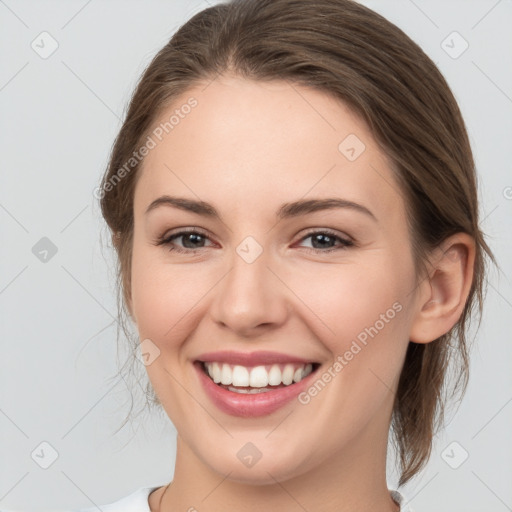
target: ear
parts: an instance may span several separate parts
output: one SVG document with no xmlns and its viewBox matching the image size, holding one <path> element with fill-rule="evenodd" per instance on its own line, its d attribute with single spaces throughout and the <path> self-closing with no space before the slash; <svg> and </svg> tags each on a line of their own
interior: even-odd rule
<svg viewBox="0 0 512 512">
<path fill-rule="evenodd" d="M 475 244 L 473 238 L 465 233 L 458 233 L 448 238 L 434 251 L 429 259 L 430 270 L 428 276 L 420 283 L 417 295 L 417 303 L 409 337 L 410 341 L 418 343 L 428 343 L 447 333 L 458 321 L 463 311 L 472 285 L 475 256 Z"/>
</svg>

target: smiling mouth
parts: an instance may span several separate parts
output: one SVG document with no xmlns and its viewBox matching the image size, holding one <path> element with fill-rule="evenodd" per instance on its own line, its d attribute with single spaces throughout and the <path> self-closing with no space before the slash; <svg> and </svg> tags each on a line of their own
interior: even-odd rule
<svg viewBox="0 0 512 512">
<path fill-rule="evenodd" d="M 320 365 L 319 363 L 294 363 L 263 365 L 251 367 L 236 365 L 220 362 L 208 362 L 198 361 L 204 373 L 218 386 L 233 392 L 247 394 L 252 394 L 269 392 L 273 390 L 291 386 L 299 382 L 312 373 L 315 372 Z"/>
</svg>

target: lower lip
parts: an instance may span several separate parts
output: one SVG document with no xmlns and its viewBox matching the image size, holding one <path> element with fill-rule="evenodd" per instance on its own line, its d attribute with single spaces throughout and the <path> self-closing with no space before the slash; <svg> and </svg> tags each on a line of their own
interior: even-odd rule
<svg viewBox="0 0 512 512">
<path fill-rule="evenodd" d="M 253 394 L 236 393 L 223 388 L 215 383 L 205 373 L 200 362 L 195 362 L 194 365 L 199 375 L 199 378 L 206 393 L 215 405 L 222 411 L 228 414 L 240 417 L 255 417 L 268 415 L 276 411 L 297 397 L 308 385 L 316 371 L 313 372 L 299 382 L 288 386 L 265 392 Z"/>
</svg>

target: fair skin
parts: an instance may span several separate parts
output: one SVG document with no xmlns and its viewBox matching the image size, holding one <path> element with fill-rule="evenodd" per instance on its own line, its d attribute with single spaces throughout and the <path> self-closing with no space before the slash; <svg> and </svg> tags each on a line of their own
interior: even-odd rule
<svg viewBox="0 0 512 512">
<path fill-rule="evenodd" d="M 192 95 L 199 104 L 148 154 L 135 189 L 133 254 L 129 308 L 142 340 L 151 340 L 161 353 L 146 368 L 153 387 L 178 433 L 176 463 L 172 485 L 155 490 L 148 499 L 152 512 L 197 510 L 201 512 L 280 510 L 285 511 L 397 511 L 385 479 L 387 439 L 394 396 L 409 340 L 426 344 L 450 329 L 460 316 L 471 281 L 474 250 L 470 237 L 457 233 L 433 253 L 430 276 L 420 280 L 415 273 L 404 203 L 387 159 L 364 123 L 340 102 L 319 91 L 280 81 L 264 84 L 227 75 L 189 89 L 155 124 L 166 119 Z M 271 351 L 299 357 L 318 364 L 313 381 L 325 374 L 339 355 L 344 355 L 365 328 L 382 324 L 377 333 L 307 405 L 295 399 L 271 413 L 255 417 L 239 417 L 220 409 L 203 390 L 193 363 L 205 352 L 229 350 L 246 353 Z M 276 212 L 284 202 L 337 197 L 364 207 L 338 207 L 277 219 Z M 145 213 L 152 201 L 165 195 L 207 202 L 218 211 L 220 219 L 162 204 Z M 366 145 L 361 155 L 351 162 L 337 147 L 351 133 Z M 249 264 L 235 249 L 250 235 L 263 251 Z M 263 456 L 253 467 L 242 464 L 236 453 L 250 441 Z M 162 246 L 154 241 L 193 227 L 204 237 L 180 236 Z M 306 236 L 328 230 L 326 239 Z M 387 322 L 375 324 L 385 313 Z M 172 246 L 187 252 L 169 251 Z"/>
</svg>

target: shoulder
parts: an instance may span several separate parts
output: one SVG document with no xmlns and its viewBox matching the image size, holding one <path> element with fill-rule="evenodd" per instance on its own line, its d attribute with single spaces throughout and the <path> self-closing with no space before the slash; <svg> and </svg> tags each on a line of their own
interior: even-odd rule
<svg viewBox="0 0 512 512">
<path fill-rule="evenodd" d="M 396 503 L 400 506 L 400 512 L 414 512 L 413 510 L 408 503 L 409 503 L 405 496 L 399 492 L 395 490 L 390 490 L 390 492 L 391 496 Z"/>
<path fill-rule="evenodd" d="M 152 487 L 143 487 L 138 489 L 127 496 L 121 498 L 113 502 L 100 506 L 101 512 L 150 512 L 149 501 L 148 503 L 149 494 L 161 486 L 154 486 Z M 72 512 L 98 512 L 98 506 L 92 506 L 87 508 L 78 509 Z"/>
</svg>

